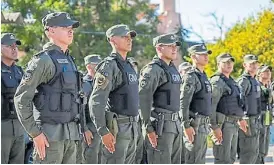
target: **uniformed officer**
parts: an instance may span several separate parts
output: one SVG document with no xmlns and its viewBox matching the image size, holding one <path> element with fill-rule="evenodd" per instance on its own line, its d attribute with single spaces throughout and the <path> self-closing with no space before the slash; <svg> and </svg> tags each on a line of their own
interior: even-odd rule
<svg viewBox="0 0 274 165">
<path fill-rule="evenodd" d="M 184 141 L 186 149 L 185 152 L 185 163 L 189 164 L 192 163 L 198 163 L 200 164 L 205 163 L 205 158 L 207 147 L 207 143 L 206 139 L 209 132 L 209 116 L 211 113 L 211 86 L 206 75 L 204 71 L 204 67 L 209 63 L 208 55 L 212 53 L 212 51 L 207 49 L 204 44 L 198 44 L 191 46 L 188 50 L 194 65 L 192 69 L 185 74 L 183 78 L 183 83 L 181 87 L 180 103 L 180 107 L 182 112 L 183 117 L 184 137 Z"/>
<path fill-rule="evenodd" d="M 71 19 L 69 14 L 64 12 L 55 12 L 45 16 L 42 20 L 46 36 L 49 38 L 50 42 L 44 45 L 43 50 L 37 54 L 31 59 L 21 82 L 16 92 L 14 100 L 19 119 L 29 135 L 33 138 L 34 144 L 34 151 L 33 155 L 34 163 L 55 163 L 59 164 L 64 163 L 76 163 L 76 146 L 80 139 L 79 129 L 77 125 L 79 110 L 79 98 L 78 94 L 79 88 L 77 69 L 72 56 L 69 54 L 68 47 L 73 41 L 73 29 L 79 27 L 79 22 Z M 32 109 L 32 104 L 34 105 Z"/>
<path fill-rule="evenodd" d="M 141 115 L 139 116 L 138 125 L 138 137 L 137 141 L 136 156 L 135 155 L 136 162 L 134 163 L 138 164 L 145 163 L 144 161 L 146 161 L 145 158 L 146 158 L 146 154 L 144 150 L 144 138 L 142 128 L 142 122 Z M 139 73 L 138 68 L 138 62 L 134 59 L 136 58 L 130 57 L 128 59 L 129 61 L 132 65 L 137 74 Z M 139 113 L 140 115 L 140 112 Z"/>
<path fill-rule="evenodd" d="M 239 133 L 239 137 L 240 159 L 240 163 L 246 163 L 251 164 L 255 163 L 258 156 L 259 150 L 259 118 L 261 110 L 260 103 L 260 88 L 259 84 L 255 78 L 258 67 L 258 58 L 254 55 L 249 54 L 244 56 L 244 62 L 243 64 L 245 72 L 239 77 L 238 83 L 245 103 L 244 108 L 245 113 L 246 113 L 245 117 L 248 124 L 248 130 L 245 134 L 240 128 Z"/>
<path fill-rule="evenodd" d="M 178 68 L 179 72 L 182 78 L 184 75 L 184 74 L 192 68 L 192 65 L 188 62 L 184 62 L 180 64 Z"/>
<path fill-rule="evenodd" d="M 269 148 L 270 136 L 270 126 L 272 123 L 272 119 L 271 121 L 272 115 L 272 103 L 273 99 L 271 93 L 271 86 L 270 88 L 271 77 L 272 67 L 267 65 L 263 65 L 258 69 L 257 74 L 257 78 L 260 84 L 261 90 L 261 113 L 262 113 L 260 118 L 261 122 L 261 125 L 259 139 L 259 152 L 258 157 L 256 161 L 256 164 L 263 164 L 265 163 L 264 158 L 267 156 Z"/>
<path fill-rule="evenodd" d="M 87 126 L 85 130 L 85 136 L 84 140 L 82 144 L 82 152 L 78 153 L 76 153 L 81 155 L 82 161 L 77 161 L 84 164 L 100 164 L 101 139 L 97 131 L 93 121 L 94 119 L 90 117 L 88 106 L 89 105 L 86 105 L 85 114 L 86 120 L 86 124 Z M 84 60 L 87 71 L 87 74 L 84 76 L 83 81 L 84 79 L 83 86 L 83 90 L 88 98 L 89 98 L 93 88 L 93 84 L 95 72 L 95 67 L 101 62 L 101 58 L 100 55 L 94 54 L 85 57 Z"/>
<path fill-rule="evenodd" d="M 140 74 L 139 87 L 140 107 L 146 130 L 146 143 L 148 164 L 162 164 L 181 163 L 181 154 L 182 132 L 179 117 L 179 108 L 180 100 L 179 102 L 181 78 L 180 75 L 172 61 L 176 59 L 178 50 L 177 46 L 182 45 L 174 34 L 164 34 L 153 38 L 153 46 L 155 46 L 157 54 L 150 63 L 143 68 Z"/>
<path fill-rule="evenodd" d="M 135 156 L 137 137 L 138 106 L 139 102 L 138 95 L 138 80 L 137 75 L 131 64 L 127 59 L 127 53 L 131 51 L 132 47 L 132 39 L 136 36 L 136 32 L 131 30 L 126 25 L 120 24 L 119 25 L 115 25 L 108 29 L 106 33 L 107 39 L 113 49 L 112 53 L 99 64 L 96 71 L 93 90 L 89 100 L 89 107 L 91 116 L 94 116 L 96 128 L 102 140 L 104 146 L 102 149 L 102 159 L 101 163 L 106 164 L 112 164 L 135 163 Z"/>
<path fill-rule="evenodd" d="M 178 68 L 178 70 L 181 76 L 182 79 L 184 75 L 184 74 L 192 68 L 192 65 L 188 62 L 184 62 L 180 64 Z M 185 164 L 185 146 L 183 142 L 182 143 L 181 158 L 181 164 Z M 180 110 L 180 115 L 182 118 L 182 114 Z"/>
<path fill-rule="evenodd" d="M 24 140 L 24 130 L 21 124 L 18 120 L 14 104 L 13 98 L 17 88 L 21 80 L 23 75 L 23 71 L 21 67 L 16 65 L 15 62 L 18 57 L 18 50 L 17 46 L 22 44 L 21 42 L 15 38 L 14 34 L 10 33 L 3 33 L 1 37 L 1 164 L 23 164 L 24 162 L 25 145 Z"/>
<path fill-rule="evenodd" d="M 213 131 L 214 147 L 213 145 L 214 162 L 217 164 L 233 164 L 236 159 L 238 136 L 239 124 L 241 129 L 245 132 L 247 131 L 247 123 L 243 118 L 244 114 L 243 107 L 243 101 L 241 98 L 240 90 L 237 83 L 233 79 L 230 75 L 232 73 L 234 65 L 234 59 L 229 53 L 225 53 L 220 55 L 216 57 L 218 67 L 218 71 L 212 76 L 210 80 L 212 87 L 212 109 L 211 120 L 210 124 Z"/>
</svg>

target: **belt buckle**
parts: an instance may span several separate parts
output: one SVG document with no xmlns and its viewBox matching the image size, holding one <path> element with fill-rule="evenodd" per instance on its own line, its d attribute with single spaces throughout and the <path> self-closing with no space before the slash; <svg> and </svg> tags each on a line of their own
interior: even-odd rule
<svg viewBox="0 0 274 165">
<path fill-rule="evenodd" d="M 158 120 L 164 120 L 165 116 L 164 118 L 164 114 L 160 113 L 158 115 Z"/>
<path fill-rule="evenodd" d="M 177 121 L 178 119 L 178 114 L 176 113 L 172 113 L 171 118 L 172 121 Z"/>
<path fill-rule="evenodd" d="M 129 116 L 129 122 L 134 122 L 134 117 L 133 116 Z"/>
<path fill-rule="evenodd" d="M 205 123 L 208 123 L 206 124 L 210 123 L 210 118 L 208 117 L 205 118 Z"/>
</svg>

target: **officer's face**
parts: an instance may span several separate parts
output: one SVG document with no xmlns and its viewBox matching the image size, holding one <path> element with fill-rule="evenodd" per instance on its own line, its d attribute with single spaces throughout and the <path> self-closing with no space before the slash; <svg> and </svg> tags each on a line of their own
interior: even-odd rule
<svg viewBox="0 0 274 165">
<path fill-rule="evenodd" d="M 233 71 L 234 63 L 232 60 L 229 60 L 225 62 L 220 62 L 219 64 L 219 68 L 220 68 L 222 73 L 228 73 L 229 74 Z"/>
<path fill-rule="evenodd" d="M 256 74 L 258 67 L 258 62 L 254 62 L 250 63 L 245 63 L 243 64 L 246 71 L 250 73 Z"/>
<path fill-rule="evenodd" d="M 161 54 L 162 52 L 163 57 L 169 60 L 175 60 L 177 58 L 177 54 L 178 50 L 176 44 L 174 43 L 175 44 L 167 45 L 160 45 L 161 49 Z"/>
<path fill-rule="evenodd" d="M 17 60 L 18 58 L 18 49 L 16 43 L 11 44 L 13 45 L 1 45 L 1 54 L 2 58 L 5 58 L 11 60 Z"/>
<path fill-rule="evenodd" d="M 270 69 L 266 69 L 265 71 L 260 73 L 260 77 L 263 79 L 271 80 L 271 73 Z"/>
<path fill-rule="evenodd" d="M 52 27 L 49 29 L 50 35 L 54 40 L 60 42 L 62 44 L 66 45 L 70 45 L 72 43 L 74 35 L 72 34 L 74 34 L 74 30 L 73 30 L 72 26 L 68 26 L 70 27 Z"/>
<path fill-rule="evenodd" d="M 197 54 L 195 55 L 194 56 L 193 54 L 192 59 L 195 63 L 200 65 L 203 66 L 207 65 L 209 60 L 208 55 L 209 54 L 198 54 L 200 55 Z"/>
<path fill-rule="evenodd" d="M 117 49 L 121 51 L 123 51 L 127 52 L 131 51 L 132 47 L 132 39 L 129 33 L 127 36 L 114 36 L 112 41 L 114 44 L 116 48 Z"/>
</svg>

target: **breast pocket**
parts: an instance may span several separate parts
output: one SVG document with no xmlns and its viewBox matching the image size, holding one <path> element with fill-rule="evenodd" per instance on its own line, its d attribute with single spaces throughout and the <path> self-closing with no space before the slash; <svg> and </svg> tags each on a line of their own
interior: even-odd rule
<svg viewBox="0 0 274 165">
<path fill-rule="evenodd" d="M 16 80 L 12 78 L 11 74 L 6 72 L 2 72 L 2 76 L 1 74 L 2 78 L 2 82 L 4 83 L 5 87 L 10 88 L 16 87 L 17 85 L 17 81 Z"/>
</svg>

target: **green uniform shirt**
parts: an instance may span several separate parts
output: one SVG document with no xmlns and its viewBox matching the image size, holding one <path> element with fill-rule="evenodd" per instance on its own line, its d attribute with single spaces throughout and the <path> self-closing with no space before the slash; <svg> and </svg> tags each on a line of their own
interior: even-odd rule
<svg viewBox="0 0 274 165">
<path fill-rule="evenodd" d="M 42 129 L 39 128 L 34 119 L 34 114 L 32 106 L 32 102 L 36 89 L 40 84 L 44 83 L 48 83 L 53 77 L 55 73 L 55 66 L 48 54 L 43 52 L 47 50 L 52 50 L 54 49 L 62 52 L 61 48 L 49 42 L 43 48 L 44 51 L 33 57 L 28 64 L 25 74 L 15 94 L 14 101 L 19 120 L 22 124 L 26 130 L 28 134 L 32 137 L 36 137 L 42 132 L 47 136 L 48 140 L 53 141 L 63 140 L 67 139 L 74 140 L 79 140 L 80 138 L 79 134 L 79 130 L 75 122 L 72 122 L 64 124 L 54 124 L 42 123 Z M 67 50 L 65 54 L 69 53 Z"/>
<path fill-rule="evenodd" d="M 122 77 L 122 73 L 118 67 L 116 61 L 114 60 L 104 60 L 100 65 L 99 63 L 98 68 L 94 77 L 94 83 L 93 90 L 90 97 L 89 102 L 89 108 L 91 117 L 94 117 L 95 124 L 99 135 L 100 135 L 102 136 L 110 132 L 106 126 L 106 122 L 105 113 L 106 107 L 110 92 L 117 88 L 118 86 L 122 84 L 123 79 Z M 120 54 L 116 53 L 115 53 L 118 59 L 124 60 Z"/>
<path fill-rule="evenodd" d="M 151 124 L 150 118 L 151 114 L 153 99 L 154 92 L 155 92 L 157 88 L 168 81 L 165 72 L 160 66 L 156 65 L 152 65 L 148 64 L 141 71 L 139 81 L 139 99 L 141 112 L 144 123 L 148 133 L 155 131 Z M 154 59 L 159 59 L 159 58 L 155 56 Z"/>
<path fill-rule="evenodd" d="M 183 123 L 185 128 L 186 128 L 190 127 L 189 114 L 189 108 L 194 94 L 202 89 L 202 86 L 200 81 L 197 75 L 193 72 L 192 73 L 193 69 L 195 72 L 200 72 L 198 68 L 193 67 L 190 71 L 186 72 L 184 76 L 183 77 L 183 82 L 180 89 L 181 93 L 180 98 L 180 109 L 182 113 Z"/>
<path fill-rule="evenodd" d="M 212 88 L 212 113 L 210 117 L 211 128 L 212 127 L 214 129 L 218 128 L 218 124 L 216 120 L 216 112 L 217 106 L 222 96 L 226 93 L 231 94 L 232 90 L 231 89 L 226 83 L 219 75 L 214 75 L 210 80 L 210 81 Z M 230 79 L 232 79 L 231 76 Z"/>
<path fill-rule="evenodd" d="M 246 72 L 245 71 L 242 76 L 240 76 L 238 80 L 238 84 L 240 89 L 240 93 L 242 94 L 245 101 L 244 100 L 245 107 L 248 107 L 247 104 L 246 98 L 250 91 L 252 86 L 251 85 L 250 81 L 246 78 L 243 76 L 244 75 L 248 75 L 250 74 Z M 246 109 L 245 111 L 247 111 Z"/>
</svg>

